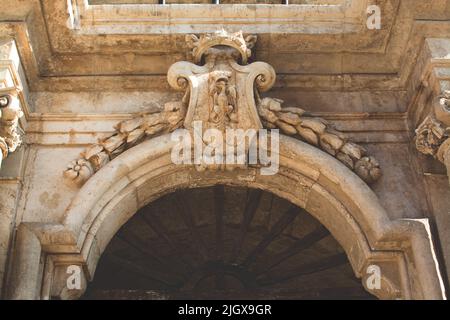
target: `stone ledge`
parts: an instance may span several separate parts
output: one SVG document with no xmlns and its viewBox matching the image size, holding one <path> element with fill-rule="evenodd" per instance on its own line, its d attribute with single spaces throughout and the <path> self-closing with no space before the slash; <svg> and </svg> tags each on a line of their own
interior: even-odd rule
<svg viewBox="0 0 450 320">
<path fill-rule="evenodd" d="M 219 22 L 230 31 L 237 31 L 242 30 L 247 33 L 265 33 L 269 32 L 296 33 L 348 33 L 360 31 L 364 28 L 363 15 L 367 6 L 367 0 L 345 2 L 337 5 L 295 4 L 290 5 L 270 4 L 221 4 L 220 6 L 212 4 L 136 4 L 86 5 L 84 1 L 74 0 L 72 4 L 70 13 L 71 17 L 71 27 L 81 34 L 165 34 L 201 32 L 213 32 L 217 30 L 217 23 Z"/>
</svg>

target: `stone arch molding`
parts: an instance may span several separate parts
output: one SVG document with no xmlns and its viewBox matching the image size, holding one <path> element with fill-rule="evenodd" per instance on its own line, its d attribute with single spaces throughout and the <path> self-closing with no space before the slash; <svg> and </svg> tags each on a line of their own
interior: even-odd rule
<svg viewBox="0 0 450 320">
<path fill-rule="evenodd" d="M 352 170 L 369 184 L 375 182 L 382 174 L 376 159 L 368 154 L 364 148 L 350 141 L 345 135 L 334 128 L 332 124 L 321 118 L 314 117 L 300 107 L 282 107 L 283 100 L 267 97 L 262 97 L 262 93 L 268 91 L 274 84 L 276 77 L 275 71 L 269 64 L 262 62 L 246 63 L 250 58 L 257 36 L 243 36 L 242 31 L 231 35 L 224 31 L 200 36 L 188 35 L 186 39 L 194 63 L 184 61 L 176 62 L 169 68 L 167 76 L 169 85 L 174 89 L 185 93 L 180 101 L 168 101 L 160 111 L 142 114 L 132 119 L 118 123 L 113 134 L 88 147 L 82 154 L 80 158 L 70 163 L 64 174 L 67 180 L 81 186 L 96 172 L 121 153 L 145 140 L 182 128 L 193 130 L 193 121 L 202 121 L 204 129 L 213 128 L 223 131 L 227 128 L 252 129 L 266 128 L 271 129 L 278 129 L 284 134 L 298 138 L 330 154 Z"/>
<path fill-rule="evenodd" d="M 280 139 L 280 172 L 273 176 L 259 175 L 257 168 L 245 168 L 222 172 L 198 171 L 190 165 L 173 165 L 170 155 L 174 143 L 168 134 L 146 141 L 128 150 L 106 165 L 83 186 L 67 209 L 63 221 L 58 224 L 44 224 L 24 223 L 19 226 L 16 242 L 13 273 L 10 280 L 10 297 L 18 299 L 48 298 L 54 296 L 66 299 L 79 297 L 83 293 L 88 281 L 93 279 L 97 263 L 104 249 L 120 227 L 142 207 L 161 196 L 181 188 L 210 186 L 218 183 L 234 186 L 245 186 L 264 189 L 288 200 L 308 211 L 326 227 L 345 250 L 355 274 L 366 287 L 370 274 L 366 272 L 371 265 L 379 266 L 381 273 L 381 285 L 379 289 L 366 289 L 381 299 L 444 299 L 444 290 L 432 244 L 427 219 L 415 220 L 410 219 L 391 221 L 374 194 L 362 180 L 337 160 L 321 151 L 299 140 L 283 135 Z M 83 286 L 79 289 L 67 289 L 67 268 L 72 265 L 80 266 Z"/>
<path fill-rule="evenodd" d="M 380 169 L 375 159 L 367 155 L 363 148 L 351 142 L 324 120 L 311 117 L 301 108 L 281 108 L 281 100 L 260 97 L 260 92 L 267 91 L 275 82 L 275 73 L 269 65 L 261 62 L 239 65 L 238 59 L 244 63 L 248 60 L 255 38 L 243 38 L 242 33 L 230 35 L 222 32 L 215 35 L 189 36 L 189 43 L 196 61 L 205 61 L 204 65 L 182 62 L 175 63 L 167 73 L 170 86 L 185 92 L 182 100 L 165 104 L 164 110 L 119 123 L 114 134 L 87 149 L 80 159 L 71 164 L 64 176 L 79 184 L 81 188 L 67 209 L 61 222 L 52 224 L 22 223 L 17 230 L 12 272 L 9 278 L 9 297 L 17 299 L 47 299 L 54 296 L 66 299 L 81 297 L 89 280 L 93 279 L 97 263 L 103 251 L 118 229 L 142 207 L 161 196 L 177 189 L 222 184 L 259 188 L 275 194 L 303 208 L 321 222 L 344 248 L 355 274 L 370 293 L 384 299 L 444 299 L 445 295 L 427 220 L 401 220 L 391 221 L 367 183 L 373 182 L 380 176 Z M 190 129 L 193 120 L 203 120 L 211 127 L 221 130 L 228 127 L 245 128 L 279 128 L 282 132 L 279 150 L 280 168 L 278 174 L 271 176 L 260 175 L 257 166 L 248 165 L 231 170 L 199 170 L 195 166 L 174 164 L 171 160 L 171 151 L 174 145 L 169 132 L 181 127 Z M 79 266 L 81 280 L 80 287 L 69 289 L 67 283 L 69 266 Z M 371 265 L 380 267 L 381 284 L 379 288 L 366 287 Z M 223 113 L 211 118 L 211 113 L 218 110 Z M 250 40 L 253 44 L 243 48 Z"/>
</svg>

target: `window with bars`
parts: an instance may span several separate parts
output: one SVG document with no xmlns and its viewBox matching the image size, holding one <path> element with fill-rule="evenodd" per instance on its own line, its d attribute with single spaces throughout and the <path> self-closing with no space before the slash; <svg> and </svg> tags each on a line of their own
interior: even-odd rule
<svg viewBox="0 0 450 320">
<path fill-rule="evenodd" d="M 89 0 L 90 5 L 115 4 L 282 4 L 315 5 L 328 4 L 326 5 L 340 4 L 343 0 Z"/>
</svg>

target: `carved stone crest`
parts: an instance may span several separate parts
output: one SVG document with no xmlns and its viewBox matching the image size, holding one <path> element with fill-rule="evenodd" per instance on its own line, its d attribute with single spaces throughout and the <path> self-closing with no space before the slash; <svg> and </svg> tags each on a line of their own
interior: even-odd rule
<svg viewBox="0 0 450 320">
<path fill-rule="evenodd" d="M 255 88 L 260 92 L 269 90 L 274 83 L 276 77 L 274 69 L 268 64 L 263 62 L 257 62 L 246 64 L 257 36 L 244 38 L 241 32 L 229 35 L 221 31 L 215 34 L 198 37 L 191 35 L 186 37 L 196 63 L 204 62 L 203 66 L 185 61 L 175 63 L 169 68 L 168 75 L 169 84 L 176 90 L 189 90 L 190 95 L 186 117 L 184 121 L 184 128 L 190 128 L 193 121 L 201 121 L 211 127 L 223 130 L 228 127 L 237 127 L 245 130 L 250 128 L 257 129 L 262 128 L 257 109 L 255 98 Z"/>
</svg>

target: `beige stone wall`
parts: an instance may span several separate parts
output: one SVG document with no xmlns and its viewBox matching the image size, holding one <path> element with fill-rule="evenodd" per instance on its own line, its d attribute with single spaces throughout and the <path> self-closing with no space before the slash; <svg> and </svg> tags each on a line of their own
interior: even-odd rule
<svg viewBox="0 0 450 320">
<path fill-rule="evenodd" d="M 414 146 L 414 130 L 430 111 L 430 101 L 445 89 L 450 89 L 450 22 L 450 1 L 380 1 L 383 27 L 378 31 L 367 30 L 364 23 L 367 1 L 324 1 L 319 2 L 333 5 L 318 11 L 309 5 L 275 9 L 273 19 L 267 17 L 268 7 L 254 8 L 248 22 L 232 26 L 218 17 L 219 9 L 194 11 L 191 15 L 205 15 L 229 29 L 240 28 L 246 33 L 258 33 L 253 59 L 270 63 L 278 74 L 274 87 L 267 95 L 283 99 L 285 107 L 300 107 L 331 122 L 353 141 L 362 145 L 379 160 L 383 176 L 371 187 L 390 219 L 415 218 L 429 218 L 436 233 L 434 238 L 442 268 L 450 278 L 450 191 L 444 166 L 430 157 L 420 156 Z M 87 8 L 82 18 L 76 16 L 76 12 L 68 10 L 66 1 L 38 0 L 16 1 L 0 1 L 0 39 L 13 39 L 18 47 L 20 62 L 17 73 L 22 82 L 25 142 L 21 150 L 3 161 L 0 173 L 0 281 L 0 285 L 6 282 L 5 274 L 12 257 L 14 231 L 21 222 L 58 223 L 80 189 L 63 179 L 63 172 L 70 161 L 76 159 L 85 147 L 112 133 L 116 124 L 144 112 L 161 110 L 165 102 L 180 99 L 182 95 L 169 88 L 166 78 L 167 70 L 172 63 L 190 58 L 184 41 L 185 33 L 211 31 L 217 23 L 190 26 L 174 21 L 152 25 L 145 22 L 144 10 L 130 9 L 119 11 Z M 235 14 L 226 21 L 241 19 L 249 11 L 226 8 L 222 14 Z M 169 13 L 166 8 L 152 7 L 150 11 L 163 17 Z M 120 14 L 130 19 L 130 25 L 117 25 Z M 301 19 L 296 21 L 288 11 L 293 9 Z M 264 23 L 249 23 L 260 16 Z"/>
</svg>

